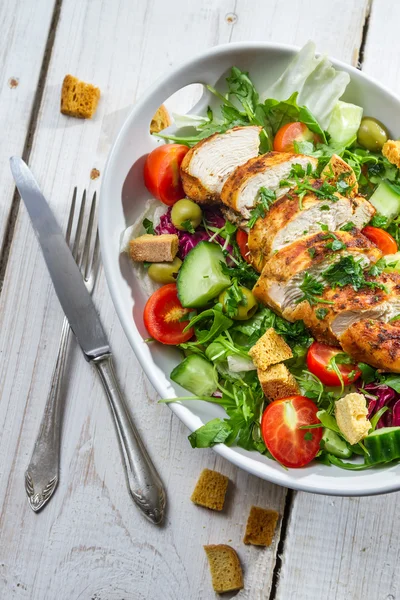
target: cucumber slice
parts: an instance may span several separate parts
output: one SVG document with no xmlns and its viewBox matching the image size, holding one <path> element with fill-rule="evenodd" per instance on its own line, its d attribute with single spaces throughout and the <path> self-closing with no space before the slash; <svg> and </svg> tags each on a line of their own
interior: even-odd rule
<svg viewBox="0 0 400 600">
<path fill-rule="evenodd" d="M 215 373 L 212 364 L 202 357 L 197 354 L 192 354 L 183 360 L 180 364 L 175 367 L 171 373 L 170 378 L 181 386 L 197 396 L 211 396 L 217 389 Z"/>
<path fill-rule="evenodd" d="M 370 198 L 369 200 L 376 209 L 378 213 L 390 219 L 397 217 L 400 213 L 400 196 L 384 181 L 379 184 L 377 188 Z"/>
<path fill-rule="evenodd" d="M 325 450 L 329 453 L 337 457 L 342 458 L 350 458 L 352 455 L 352 451 L 348 445 L 338 434 L 333 431 L 329 429 L 325 429 L 322 439 L 321 445 L 323 444 Z"/>
<path fill-rule="evenodd" d="M 400 458 L 400 427 L 388 427 L 386 428 L 381 428 L 376 430 L 364 438 L 363 442 L 370 455 L 365 457 L 366 464 L 373 464 L 392 461 Z"/>
<path fill-rule="evenodd" d="M 177 284 L 178 296 L 182 306 L 196 308 L 204 306 L 224 290 L 231 285 L 230 278 L 222 272 L 221 262 L 225 264 L 225 259 L 221 247 L 217 244 L 204 241 L 198 244 L 188 253 L 178 273 Z"/>
</svg>

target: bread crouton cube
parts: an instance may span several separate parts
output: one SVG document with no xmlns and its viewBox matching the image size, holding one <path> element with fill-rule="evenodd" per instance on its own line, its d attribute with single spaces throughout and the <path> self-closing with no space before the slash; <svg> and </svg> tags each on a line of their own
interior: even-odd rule
<svg viewBox="0 0 400 600">
<path fill-rule="evenodd" d="M 234 592 L 243 588 L 243 574 L 238 555 L 231 546 L 223 544 L 217 545 L 208 545 L 204 546 L 209 564 L 213 587 L 216 593 Z"/>
<path fill-rule="evenodd" d="M 254 364 L 260 369 L 265 370 L 271 365 L 279 363 L 292 357 L 293 355 L 291 349 L 282 337 L 276 333 L 274 329 L 270 327 L 249 351 L 249 354 L 253 360 Z"/>
<path fill-rule="evenodd" d="M 229 480 L 228 477 L 216 471 L 204 469 L 199 478 L 191 497 L 192 502 L 198 505 L 208 508 L 212 510 L 220 511 L 224 508 L 225 497 Z"/>
<path fill-rule="evenodd" d="M 272 365 L 265 370 L 259 369 L 257 371 L 258 377 L 265 396 L 270 400 L 276 400 L 298 394 L 300 390 L 295 378 L 290 372 L 284 364 L 280 363 L 281 364 Z"/>
<path fill-rule="evenodd" d="M 248 517 L 245 535 L 243 541 L 246 544 L 250 544 L 262 546 L 270 546 L 272 542 L 276 527 L 279 517 L 279 513 L 274 510 L 261 508 L 261 507 L 252 506 Z"/>
<path fill-rule="evenodd" d="M 86 83 L 69 74 L 64 77 L 61 94 L 61 113 L 70 116 L 78 118 L 88 119 L 92 118 L 96 110 L 100 95 L 100 89 L 91 84 Z"/>
<path fill-rule="evenodd" d="M 333 154 L 331 158 L 321 173 L 321 178 L 325 179 L 329 182 L 336 182 L 343 179 L 348 185 L 352 186 L 348 193 L 346 195 L 349 197 L 354 197 L 358 192 L 358 185 L 355 173 L 351 166 L 346 163 L 342 158 L 335 154 Z"/>
<path fill-rule="evenodd" d="M 178 236 L 175 234 L 165 234 L 159 235 L 145 234 L 135 239 L 134 239 L 129 242 L 129 255 L 132 260 L 138 262 L 170 262 L 174 260 L 178 250 Z"/>
<path fill-rule="evenodd" d="M 158 133 L 166 128 L 171 124 L 171 120 L 168 112 L 165 106 L 161 105 L 157 110 L 152 119 L 150 125 L 150 133 Z"/>
<path fill-rule="evenodd" d="M 367 418 L 368 410 L 366 404 L 366 400 L 364 395 L 359 393 L 350 393 L 335 402 L 335 415 L 338 427 L 348 442 L 353 445 L 357 443 L 367 435 L 371 425 L 370 421 Z"/>
<path fill-rule="evenodd" d="M 382 148 L 382 152 L 383 156 L 387 158 L 390 162 L 400 168 L 400 141 L 389 140 L 385 142 Z"/>
</svg>

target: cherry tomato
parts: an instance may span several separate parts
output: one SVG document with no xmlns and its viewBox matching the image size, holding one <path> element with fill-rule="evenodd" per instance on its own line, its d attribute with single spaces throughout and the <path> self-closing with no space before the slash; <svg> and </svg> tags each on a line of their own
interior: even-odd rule
<svg viewBox="0 0 400 600">
<path fill-rule="evenodd" d="M 281 127 L 276 133 L 273 144 L 273 150 L 280 152 L 295 152 L 293 142 L 295 141 L 299 142 L 306 141 L 310 141 L 317 142 L 321 141 L 319 136 L 310 131 L 310 130 L 304 123 L 298 122 L 292 122 L 294 123 L 289 123 Z"/>
<path fill-rule="evenodd" d="M 189 149 L 187 146 L 178 144 L 166 144 L 156 148 L 147 156 L 144 168 L 144 181 L 147 188 L 154 197 L 170 207 L 177 201 L 185 197 L 180 176 L 180 166 L 183 159 Z"/>
<path fill-rule="evenodd" d="M 250 264 L 251 264 L 251 262 L 248 245 L 248 234 L 244 231 L 240 229 L 238 229 L 236 233 L 236 241 L 238 245 L 241 255 L 244 260 Z"/>
<path fill-rule="evenodd" d="M 269 451 L 275 459 L 285 466 L 295 468 L 303 467 L 315 458 L 320 448 L 320 443 L 323 433 L 323 428 L 300 429 L 304 426 L 321 423 L 316 415 L 318 408 L 314 402 L 306 397 L 298 395 L 274 401 L 268 405 L 263 414 L 261 422 L 261 432 L 265 443 Z"/>
<path fill-rule="evenodd" d="M 307 354 L 307 366 L 310 372 L 320 379 L 323 384 L 329 386 L 340 386 L 341 382 L 339 377 L 332 367 L 330 361 L 337 355 L 343 353 L 341 349 L 325 344 L 314 341 L 310 347 Z M 336 363 L 342 377 L 344 385 L 348 385 L 360 378 L 361 372 L 356 364 L 344 364 Z"/>
<path fill-rule="evenodd" d="M 397 244 L 394 238 L 386 231 L 382 229 L 371 226 L 367 226 L 362 229 L 362 234 L 372 242 L 381 250 L 384 255 L 395 254 L 398 250 Z"/>
<path fill-rule="evenodd" d="M 171 283 L 163 286 L 153 293 L 146 303 L 144 311 L 144 324 L 151 337 L 164 344 L 171 345 L 176 345 L 187 341 L 193 336 L 194 330 L 191 328 L 183 334 L 183 331 L 188 324 L 189 320 L 181 320 L 186 315 L 194 310 L 182 307 L 177 294 L 177 288 L 175 283 Z"/>
</svg>

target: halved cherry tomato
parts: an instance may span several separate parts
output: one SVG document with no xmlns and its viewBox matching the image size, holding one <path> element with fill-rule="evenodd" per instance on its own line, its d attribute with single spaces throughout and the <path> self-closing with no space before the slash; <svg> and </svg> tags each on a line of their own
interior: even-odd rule
<svg viewBox="0 0 400 600">
<path fill-rule="evenodd" d="M 310 372 L 320 379 L 323 384 L 329 386 L 340 386 L 341 382 L 339 377 L 332 367 L 330 361 L 337 355 L 342 353 L 342 350 L 336 347 L 314 341 L 310 347 L 307 354 L 307 366 Z M 348 385 L 357 380 L 362 373 L 356 364 L 344 364 L 336 363 L 343 380 L 344 385 Z"/>
<path fill-rule="evenodd" d="M 236 233 L 236 241 L 238 245 L 241 255 L 244 260 L 250 264 L 251 264 L 251 262 L 248 245 L 248 234 L 244 231 L 240 229 L 238 229 Z"/>
<path fill-rule="evenodd" d="M 312 141 L 315 143 L 321 141 L 320 137 L 312 132 L 303 122 L 294 122 L 293 123 L 289 123 L 281 127 L 276 133 L 273 144 L 273 150 L 280 152 L 295 152 L 293 142 Z"/>
<path fill-rule="evenodd" d="M 177 287 L 175 283 L 171 283 L 163 286 L 153 293 L 146 303 L 144 311 L 144 324 L 150 335 L 155 340 L 168 345 L 176 345 L 187 341 L 193 336 L 194 332 L 193 327 L 184 333 L 182 332 L 188 324 L 189 320 L 181 320 L 186 315 L 194 310 L 182 307 L 177 295 Z"/>
<path fill-rule="evenodd" d="M 182 185 L 180 173 L 180 166 L 183 159 L 189 149 L 187 146 L 179 144 L 166 144 L 156 148 L 147 156 L 144 168 L 144 179 L 146 187 L 153 196 L 165 204 L 171 206 L 177 201 L 185 197 Z"/>
<path fill-rule="evenodd" d="M 381 250 L 384 255 L 394 254 L 398 251 L 398 247 L 396 242 L 394 238 L 386 231 L 382 229 L 371 226 L 367 226 L 362 229 L 362 233 Z"/>
<path fill-rule="evenodd" d="M 306 397 L 297 395 L 274 401 L 268 405 L 263 414 L 261 422 L 261 432 L 265 443 L 269 451 L 275 459 L 285 466 L 295 468 L 303 467 L 315 458 L 320 448 L 320 443 L 323 433 L 323 428 L 300 429 L 301 427 L 321 423 L 316 415 L 318 408 L 314 402 Z"/>
</svg>

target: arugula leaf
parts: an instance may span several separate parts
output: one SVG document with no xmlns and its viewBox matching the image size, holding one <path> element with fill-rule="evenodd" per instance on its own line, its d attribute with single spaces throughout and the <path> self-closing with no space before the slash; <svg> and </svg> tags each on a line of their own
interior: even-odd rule
<svg viewBox="0 0 400 600">
<path fill-rule="evenodd" d="M 191 349 L 194 347 L 208 343 L 215 337 L 230 327 L 233 323 L 233 321 L 222 313 L 222 309 L 221 305 L 216 305 L 215 307 L 202 312 L 190 320 L 184 331 L 185 331 L 194 326 L 196 334 L 196 341 L 180 344 L 180 348 L 185 349 Z M 200 329 L 198 324 L 202 323 L 204 329 Z"/>
<path fill-rule="evenodd" d="M 294 92 L 287 100 L 279 101 L 271 98 L 266 100 L 264 104 L 264 108 L 266 116 L 270 123 L 274 134 L 284 125 L 291 122 L 295 122 L 299 121 L 303 123 L 313 132 L 321 136 L 322 140 L 326 142 L 326 138 L 325 133 L 309 109 L 305 106 L 299 106 L 297 102 L 298 92 Z"/>
<path fill-rule="evenodd" d="M 239 305 L 245 305 L 247 301 L 243 293 L 240 289 L 236 281 L 235 280 L 230 287 L 225 290 L 225 297 L 224 302 L 226 314 L 230 317 L 235 317 L 238 313 Z"/>
<path fill-rule="evenodd" d="M 142 223 L 143 226 L 147 234 L 150 234 L 155 235 L 155 231 L 154 229 L 153 222 L 147 218 L 145 218 Z"/>
<path fill-rule="evenodd" d="M 181 227 L 185 228 L 183 229 L 185 230 L 192 234 L 196 233 L 195 232 L 195 228 L 194 228 L 190 219 L 187 219 L 181 223 Z"/>
<path fill-rule="evenodd" d="M 334 417 L 325 410 L 321 410 L 317 412 L 317 417 L 321 422 L 324 427 L 333 431 L 336 433 L 340 434 L 342 437 L 342 434 L 337 424 L 335 417 Z"/>
<path fill-rule="evenodd" d="M 264 218 L 266 214 L 269 210 L 271 206 L 276 199 L 276 195 L 274 191 L 266 188 L 262 186 L 259 191 L 259 195 L 254 207 L 250 213 L 250 218 L 248 222 L 248 227 L 251 229 L 255 224 L 258 218 Z"/>
<path fill-rule="evenodd" d="M 400 375 L 391 374 L 387 375 L 382 374 L 380 377 L 380 383 L 384 384 L 390 387 L 396 391 L 396 392 L 400 393 Z"/>
<path fill-rule="evenodd" d="M 232 432 L 231 427 L 229 423 L 218 418 L 217 418 L 210 421 L 193 432 L 188 437 L 191 444 L 192 448 L 207 448 L 219 443 L 224 443 Z"/>
<path fill-rule="evenodd" d="M 249 73 L 242 71 L 236 67 L 232 67 L 230 75 L 226 80 L 228 84 L 228 94 L 234 96 L 240 103 L 243 107 L 247 115 L 251 120 L 255 115 L 255 110 L 258 103 L 259 96 L 252 82 L 249 77 Z"/>
<path fill-rule="evenodd" d="M 358 362 L 358 368 L 360 369 L 361 373 L 361 377 L 364 383 L 367 384 L 376 380 L 377 376 L 376 369 L 365 363 L 360 362 L 359 364 Z"/>
</svg>

